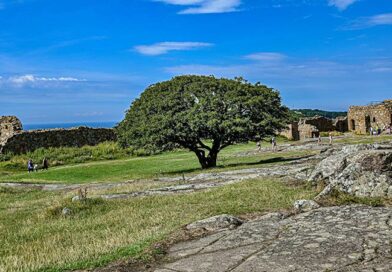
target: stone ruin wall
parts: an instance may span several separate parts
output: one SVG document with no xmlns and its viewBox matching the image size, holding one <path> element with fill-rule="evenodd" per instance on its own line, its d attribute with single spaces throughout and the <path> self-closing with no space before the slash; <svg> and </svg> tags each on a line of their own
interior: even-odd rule
<svg viewBox="0 0 392 272">
<path fill-rule="evenodd" d="M 300 139 L 302 139 L 315 138 L 319 136 L 320 129 L 319 131 L 316 126 L 308 124 L 301 124 L 298 126 L 299 134 Z"/>
<path fill-rule="evenodd" d="M 81 147 L 87 145 L 93 146 L 106 141 L 116 141 L 117 139 L 114 129 L 81 127 L 68 129 L 56 129 L 42 130 L 22 131 L 22 127 L 20 121 L 15 117 L 19 122 L 14 124 L 18 124 L 21 126 L 15 126 L 16 129 L 12 131 L 8 129 L 6 130 L 2 128 L 9 127 L 8 122 L 0 122 L 1 131 L 4 136 L 2 142 L 0 142 L 0 153 L 8 153 L 21 154 L 41 148 L 60 147 Z M 0 120 L 1 121 L 5 120 L 2 116 Z"/>
<path fill-rule="evenodd" d="M 292 124 L 288 124 L 286 129 L 283 130 L 278 134 L 288 139 L 289 140 L 299 140 L 300 138 L 298 127 L 298 122 L 293 122 Z"/>
<path fill-rule="evenodd" d="M 370 132 L 370 127 L 378 127 L 382 128 L 390 126 L 392 122 L 392 101 L 388 100 L 381 103 L 377 105 L 365 106 L 353 106 L 349 108 L 348 117 L 348 127 L 350 131 L 354 131 L 359 134 L 366 134 Z"/>
<path fill-rule="evenodd" d="M 333 125 L 336 131 L 342 132 L 346 132 L 349 131 L 348 126 L 348 117 L 338 117 L 333 121 Z"/>
<path fill-rule="evenodd" d="M 323 132 L 336 130 L 336 129 L 333 124 L 333 119 L 330 119 L 325 117 L 319 116 L 314 116 L 316 117 L 304 118 L 300 119 L 299 125 L 310 125 L 315 127 L 319 132 Z"/>
<path fill-rule="evenodd" d="M 336 131 L 343 132 L 347 132 L 348 128 L 347 117 L 339 117 L 335 119 L 331 119 L 324 117 L 318 116 L 307 118 L 301 118 L 299 122 L 295 122 L 288 125 L 286 129 L 280 132 L 280 135 L 285 137 L 291 140 L 301 140 L 309 138 L 313 138 L 318 137 L 320 132 Z"/>
<path fill-rule="evenodd" d="M 22 131 L 23 129 L 22 124 L 18 118 L 14 116 L 0 116 L 0 146 L 4 144 L 7 140 L 9 138 L 14 135 L 14 134 Z"/>
</svg>

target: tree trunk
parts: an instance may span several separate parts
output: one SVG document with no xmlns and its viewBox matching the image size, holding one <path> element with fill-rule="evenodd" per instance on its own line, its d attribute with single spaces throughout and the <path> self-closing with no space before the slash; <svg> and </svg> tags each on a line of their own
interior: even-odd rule
<svg viewBox="0 0 392 272">
<path fill-rule="evenodd" d="M 202 168 L 202 169 L 206 169 L 214 167 L 216 167 L 217 163 L 217 158 L 218 152 L 213 150 L 210 151 L 208 155 L 209 156 L 205 156 L 205 151 L 201 150 L 199 150 L 195 151 L 195 153 L 198 158 L 200 164 Z"/>
</svg>

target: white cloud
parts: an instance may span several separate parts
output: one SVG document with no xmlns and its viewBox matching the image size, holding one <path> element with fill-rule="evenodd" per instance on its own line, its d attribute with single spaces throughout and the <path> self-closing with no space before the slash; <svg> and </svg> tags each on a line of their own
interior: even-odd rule
<svg viewBox="0 0 392 272">
<path fill-rule="evenodd" d="M 185 6 L 189 6 L 185 9 L 180 11 L 179 14 L 200 14 L 221 13 L 225 13 L 238 11 L 238 9 L 241 4 L 241 0 L 153 0 L 159 2 L 163 2 L 167 4 Z"/>
<path fill-rule="evenodd" d="M 334 6 L 340 10 L 344 10 L 348 8 L 351 5 L 358 1 L 359 0 L 329 0 L 329 6 Z"/>
<path fill-rule="evenodd" d="M 391 73 L 392 71 L 392 59 L 388 58 L 382 58 L 374 60 L 373 60 L 368 63 L 368 67 L 371 72 L 382 73 Z"/>
<path fill-rule="evenodd" d="M 160 42 L 162 43 L 158 43 L 150 45 L 143 45 L 135 46 L 134 49 L 140 54 L 153 56 L 165 54 L 171 51 L 180 51 L 189 50 L 206 47 L 208 47 L 214 45 L 210 43 L 196 42 Z"/>
<path fill-rule="evenodd" d="M 388 13 L 386 14 L 381 14 L 373 16 L 368 18 L 368 24 L 373 25 L 371 26 L 380 25 L 385 25 L 392 24 L 392 13 Z"/>
<path fill-rule="evenodd" d="M 347 30 L 360 29 L 367 28 L 382 25 L 392 25 L 392 13 L 386 13 L 384 14 L 380 14 L 368 17 L 363 17 L 351 22 L 350 24 L 345 27 L 343 28 Z"/>
<path fill-rule="evenodd" d="M 285 58 L 278 61 L 255 61 L 239 64 L 215 65 L 194 64 L 174 66 L 165 68 L 165 72 L 174 75 L 194 74 L 201 75 L 214 75 L 220 77 L 228 77 L 232 78 L 238 76 L 243 76 L 248 79 L 253 80 L 266 80 L 276 82 L 285 82 L 288 80 L 294 82 L 298 80 L 305 82 L 310 79 L 315 80 L 319 79 L 328 81 L 331 80 L 346 80 L 356 78 L 361 78 L 365 75 L 369 76 L 369 73 L 392 73 L 392 59 L 388 58 L 375 59 L 367 60 L 363 60 L 361 64 L 354 64 L 342 62 L 316 59 L 301 59 L 289 58 L 282 55 Z M 248 56 L 245 56 L 248 60 Z"/>
<path fill-rule="evenodd" d="M 10 77 L 9 80 L 11 83 L 19 84 L 23 84 L 27 82 L 33 82 L 35 81 L 35 77 L 32 75 L 21 75 L 23 76 L 18 76 Z"/>
<path fill-rule="evenodd" d="M 332 78 L 337 77 L 346 76 L 350 74 L 350 68 L 352 71 L 355 67 L 334 62 L 312 60 L 308 60 L 304 62 L 281 62 L 270 64 L 272 63 L 250 63 L 238 65 L 235 64 L 222 66 L 208 65 L 201 65 L 195 64 L 174 66 L 165 68 L 165 71 L 170 74 L 175 75 L 195 74 L 200 75 L 212 75 L 232 78 L 239 76 L 243 76 L 248 79 L 255 79 L 282 80 L 300 78 L 304 80 L 311 78 L 324 78 L 328 77 Z"/>
<path fill-rule="evenodd" d="M 254 60 L 259 61 L 280 61 L 286 58 L 286 56 L 280 53 L 272 52 L 259 52 L 257 53 L 256 53 L 245 56 L 246 59 Z"/>
<path fill-rule="evenodd" d="M 85 81 L 84 79 L 80 79 L 72 77 L 38 77 L 31 74 L 27 74 L 25 75 L 15 76 L 9 77 L 6 81 L 12 84 L 20 86 L 22 85 L 34 83 L 45 82 L 76 82 Z"/>
<path fill-rule="evenodd" d="M 355 64 L 337 61 L 335 62 L 310 59 L 297 59 L 289 57 L 286 61 L 272 62 L 252 62 L 240 64 L 232 63 L 213 65 L 193 64 L 168 67 L 164 70 L 171 76 L 195 74 L 202 75 L 213 75 L 217 77 L 233 78 L 241 76 L 252 82 L 259 82 L 273 88 L 280 90 L 285 104 L 290 107 L 299 108 L 304 108 L 310 105 L 315 108 L 325 108 L 328 104 L 331 107 L 346 108 L 348 100 L 361 98 L 365 101 L 379 100 L 374 98 L 378 96 L 384 97 L 390 95 L 388 88 L 392 82 L 392 69 L 385 67 L 377 66 L 371 67 L 366 60 Z M 377 90 L 373 92 L 359 91 L 368 89 Z M 358 90 L 354 98 L 351 90 Z"/>
</svg>

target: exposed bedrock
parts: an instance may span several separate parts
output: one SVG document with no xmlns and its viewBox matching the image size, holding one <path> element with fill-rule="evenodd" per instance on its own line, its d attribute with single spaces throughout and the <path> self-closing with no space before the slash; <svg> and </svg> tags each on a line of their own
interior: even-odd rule
<svg viewBox="0 0 392 272">
<path fill-rule="evenodd" d="M 323 192 L 319 195 L 320 197 L 328 194 L 334 189 L 357 196 L 384 197 L 392 197 L 392 143 L 380 144 L 357 145 L 345 146 L 342 150 L 334 152 L 318 164 L 308 179 L 313 182 L 324 181 L 328 184 Z"/>
</svg>

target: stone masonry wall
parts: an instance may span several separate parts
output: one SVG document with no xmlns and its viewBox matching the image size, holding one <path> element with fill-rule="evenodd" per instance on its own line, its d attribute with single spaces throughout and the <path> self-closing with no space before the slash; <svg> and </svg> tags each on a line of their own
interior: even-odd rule
<svg viewBox="0 0 392 272">
<path fill-rule="evenodd" d="M 369 133 L 371 127 L 376 128 L 376 127 L 383 128 L 390 126 L 392 122 L 392 100 L 387 100 L 379 104 L 367 106 L 353 106 L 349 108 L 348 117 L 348 125 L 350 131 L 354 131 L 359 134 L 365 134 Z"/>
<path fill-rule="evenodd" d="M 287 128 L 281 131 L 279 134 L 280 135 L 290 140 L 299 140 L 300 138 L 298 127 L 298 122 L 294 122 L 294 123 L 287 125 Z"/>
<path fill-rule="evenodd" d="M 320 116 L 317 116 L 309 118 L 304 118 L 300 120 L 299 125 L 303 125 L 308 124 L 306 125 L 311 125 L 317 128 L 319 132 L 331 131 L 335 130 L 335 128 L 333 124 L 333 120 L 325 117 Z"/>
<path fill-rule="evenodd" d="M 334 126 L 336 131 L 343 132 L 347 132 L 348 130 L 348 119 L 345 115 L 345 117 L 337 117 L 333 122 L 333 126 Z"/>
<path fill-rule="evenodd" d="M 298 126 L 300 138 L 301 140 L 309 138 L 315 138 L 319 136 L 319 133 L 320 131 L 316 126 L 308 124 L 301 124 Z"/>
<path fill-rule="evenodd" d="M 86 145 L 96 145 L 105 141 L 116 141 L 116 135 L 113 129 L 78 127 L 79 128 L 65 129 L 37 130 L 19 132 L 8 138 L 2 147 L 0 145 L 0 153 L 7 153 L 9 152 L 17 154 L 33 151 L 39 148 L 60 147 L 80 147 Z"/>
<path fill-rule="evenodd" d="M 291 140 L 301 140 L 309 138 L 314 138 L 319 136 L 320 132 L 336 131 L 343 132 L 347 132 L 348 128 L 347 117 L 339 117 L 333 120 L 331 119 L 319 116 L 308 118 L 302 118 L 299 122 L 295 122 L 288 125 L 286 129 L 280 132 L 280 135 L 285 137 Z"/>
<path fill-rule="evenodd" d="M 4 144 L 7 140 L 9 138 L 14 135 L 14 134 L 23 131 L 22 124 L 18 118 L 14 116 L 0 116 L 0 146 Z"/>
</svg>

